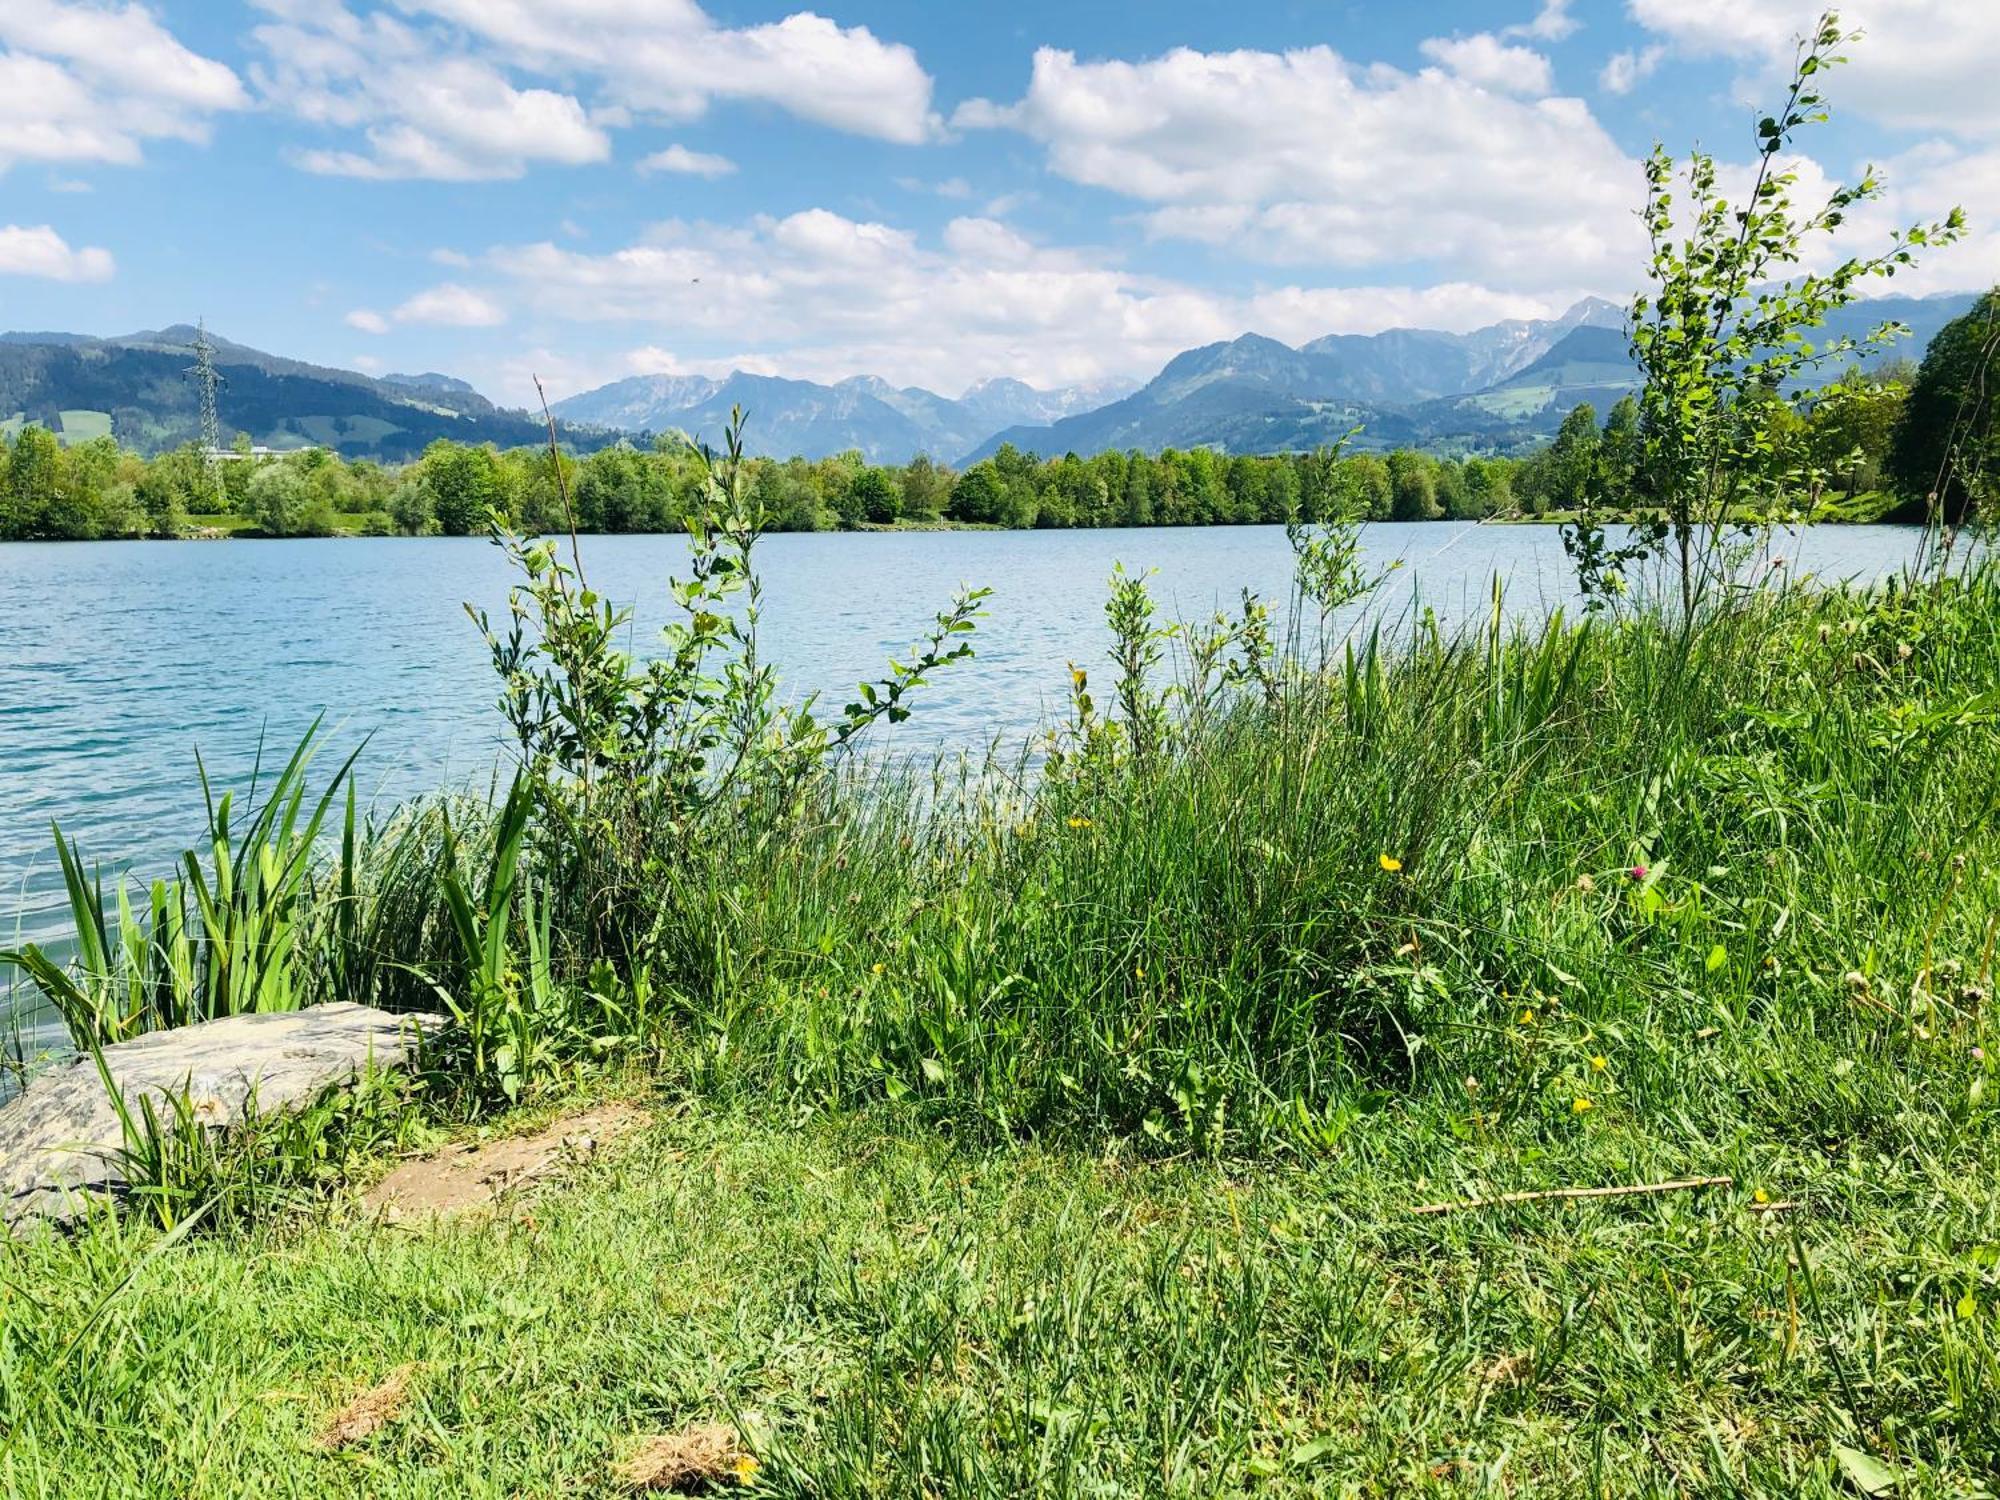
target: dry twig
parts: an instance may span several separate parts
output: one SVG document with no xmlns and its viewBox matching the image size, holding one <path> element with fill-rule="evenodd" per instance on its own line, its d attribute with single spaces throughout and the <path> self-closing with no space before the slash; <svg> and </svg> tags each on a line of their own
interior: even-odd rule
<svg viewBox="0 0 2000 1500">
<path fill-rule="evenodd" d="M 1590 1199 L 1657 1194 L 1706 1188 L 1733 1186 L 1733 1178 L 1726 1175 L 1641 1184 L 1552 1189 L 1512 1193 L 1477 1199 L 1454 1200 L 1420 1206 L 1411 1211 L 1416 1215 L 1434 1215 L 1457 1211 L 1542 1201 Z"/>
</svg>

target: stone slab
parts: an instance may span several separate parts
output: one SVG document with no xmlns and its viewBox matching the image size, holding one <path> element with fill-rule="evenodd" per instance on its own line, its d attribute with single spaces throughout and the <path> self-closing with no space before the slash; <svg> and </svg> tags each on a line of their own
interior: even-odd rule
<svg viewBox="0 0 2000 1500">
<path fill-rule="evenodd" d="M 365 1068 L 394 1069 L 410 1061 L 420 1036 L 441 1028 L 443 1018 L 427 1014 L 401 1015 L 341 1001 L 293 1011 L 237 1016 L 146 1035 L 104 1048 L 105 1066 L 135 1120 L 140 1118 L 140 1099 L 149 1096 L 163 1121 L 171 1120 L 183 1090 L 201 1122 L 221 1130 L 241 1122 L 254 1096 L 256 1112 L 266 1115 L 308 1101 L 330 1085 L 354 1080 Z M 0 1108 L 0 1221 L 13 1228 L 35 1218 L 64 1222 L 84 1212 L 92 1196 L 117 1193 L 126 1183 L 119 1157 L 124 1144 L 123 1124 L 94 1059 L 84 1054 L 33 1078 L 23 1092 Z"/>
</svg>

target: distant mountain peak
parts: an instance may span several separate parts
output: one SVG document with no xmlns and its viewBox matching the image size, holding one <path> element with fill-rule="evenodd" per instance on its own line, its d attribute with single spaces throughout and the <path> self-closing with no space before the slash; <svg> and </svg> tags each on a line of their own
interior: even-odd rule
<svg viewBox="0 0 2000 1500">
<path fill-rule="evenodd" d="M 421 391 L 441 391 L 462 394 L 477 394 L 474 387 L 466 381 L 437 372 L 432 371 L 418 374 L 390 373 L 379 377 L 381 383 Z"/>
</svg>

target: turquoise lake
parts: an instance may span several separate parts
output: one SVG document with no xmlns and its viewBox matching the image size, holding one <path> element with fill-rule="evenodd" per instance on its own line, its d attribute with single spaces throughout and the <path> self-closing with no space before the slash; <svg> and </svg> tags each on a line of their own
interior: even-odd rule
<svg viewBox="0 0 2000 1500">
<path fill-rule="evenodd" d="M 447 783 L 485 786 L 506 764 L 492 666 L 463 603 L 501 611 L 509 580 L 500 551 L 477 539 L 0 544 L 0 944 L 59 931 L 52 821 L 92 859 L 148 879 L 164 872 L 204 825 L 194 761 L 198 747 L 219 790 L 245 784 L 261 736 L 282 755 L 318 714 L 326 717 L 324 771 L 366 737 L 358 769 L 360 791 L 380 804 Z M 1163 615 L 1191 620 L 1234 605 L 1245 586 L 1280 604 L 1289 592 L 1291 556 L 1281 527 L 1121 531 L 775 535 L 759 547 L 767 590 L 763 640 L 791 695 L 821 689 L 836 708 L 924 630 L 961 581 L 994 590 L 972 660 L 948 671 L 877 749 L 1015 748 L 1064 702 L 1070 661 L 1104 670 L 1104 581 L 1114 565 L 1153 570 Z M 1377 564 L 1403 563 L 1367 608 L 1388 620 L 1408 619 L 1416 600 L 1449 624 L 1484 614 L 1495 573 L 1506 579 L 1509 609 L 1523 614 L 1574 601 L 1572 575 L 1553 527 L 1435 524 L 1370 526 L 1363 545 Z M 665 580 L 686 556 L 680 537 L 586 537 L 582 551 L 594 588 L 635 608 L 633 646 L 646 650 L 670 611 Z M 1894 570 L 1913 555 L 1919 534 L 1895 527 L 1826 527 L 1776 539 L 1789 574 L 1866 579 Z"/>
</svg>

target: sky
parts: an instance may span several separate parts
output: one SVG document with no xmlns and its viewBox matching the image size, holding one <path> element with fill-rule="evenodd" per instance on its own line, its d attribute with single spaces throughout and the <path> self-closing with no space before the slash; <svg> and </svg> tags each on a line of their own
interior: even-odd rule
<svg viewBox="0 0 2000 1500">
<path fill-rule="evenodd" d="M 371 372 L 443 370 L 508 405 L 531 404 L 537 374 L 553 399 L 631 374 L 757 372 L 828 381 L 865 373 L 950 394 L 1001 375 L 1043 387 L 1148 376 L 1178 350 L 1252 331 L 1289 342 L 1402 325 L 1465 330 L 1504 318 L 1552 315 L 1586 294 L 1626 300 L 1644 275 L 1641 162 L 1654 141 L 1715 152 L 1727 182 L 1746 180 L 1756 117 L 1776 107 L 1796 38 L 1819 8 L 1813 0 L 1094 0 L 817 0 L 822 9 L 726 0 L 0 0 L 0 327 L 111 335 L 203 318 L 224 337 L 294 357 Z M 1887 185 L 1814 259 L 1880 248 L 1895 228 L 1965 208 L 1968 237 L 1877 291 L 1978 289 L 2000 278 L 2000 0 L 1852 0 L 1841 17 L 1865 34 L 1824 84 L 1835 118 L 1803 136 L 1796 168 L 1806 198 L 1877 166 Z"/>
</svg>

